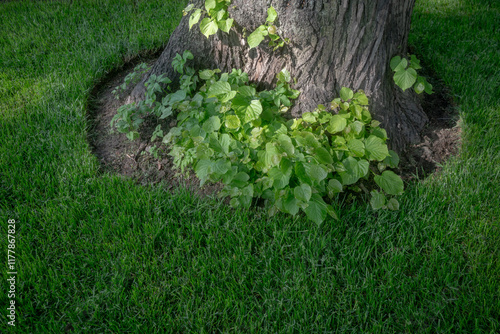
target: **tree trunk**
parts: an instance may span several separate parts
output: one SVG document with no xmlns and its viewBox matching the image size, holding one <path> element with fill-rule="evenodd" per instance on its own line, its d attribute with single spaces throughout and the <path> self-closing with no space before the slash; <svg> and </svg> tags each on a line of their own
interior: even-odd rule
<svg viewBox="0 0 500 334">
<path fill-rule="evenodd" d="M 230 16 L 235 19 L 235 26 L 228 34 L 220 31 L 208 39 L 202 35 L 197 24 L 189 32 L 188 25 L 189 15 L 184 17 L 172 36 L 166 48 L 149 73 L 158 74 L 165 73 L 171 79 L 179 79 L 170 64 L 177 53 L 182 54 L 184 50 L 190 50 L 195 58 L 189 65 L 199 69 L 218 68 L 226 72 L 238 67 L 248 73 L 251 80 L 261 88 L 269 87 L 275 82 L 276 74 L 285 67 L 298 82 L 294 87 L 302 92 L 290 111 L 293 117 L 314 110 L 318 104 L 327 104 L 338 95 L 340 88 L 344 86 L 354 90 L 363 89 L 370 100 L 370 110 L 374 118 L 381 121 L 389 136 L 388 146 L 400 153 L 408 143 L 414 143 L 420 140 L 419 133 L 427 119 L 413 91 L 404 92 L 394 84 L 389 63 L 394 55 L 406 55 L 411 15 L 415 0 L 234 0 L 229 9 Z M 278 13 L 277 25 L 283 36 L 290 39 L 290 44 L 273 52 L 265 39 L 259 47 L 249 50 L 246 40 L 243 36 L 243 28 L 249 34 L 266 21 L 267 9 L 271 4 Z M 145 78 L 132 92 L 131 101 L 143 98 Z M 195 7 L 204 9 L 204 0 L 193 0 Z"/>
</svg>

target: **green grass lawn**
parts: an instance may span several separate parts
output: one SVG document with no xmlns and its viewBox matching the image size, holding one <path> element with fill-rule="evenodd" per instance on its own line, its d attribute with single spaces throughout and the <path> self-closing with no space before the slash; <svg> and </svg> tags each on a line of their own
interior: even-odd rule
<svg viewBox="0 0 500 334">
<path fill-rule="evenodd" d="M 450 90 L 462 118 L 463 144 L 460 155 L 445 164 L 439 176 L 406 187 L 399 212 L 372 212 L 364 202 L 342 208 L 340 221 L 328 221 L 319 227 L 302 217 L 292 218 L 281 215 L 269 219 L 258 210 L 234 211 L 214 200 L 200 200 L 184 189 L 172 194 L 160 186 L 144 187 L 122 177 L 102 172 L 87 143 L 87 100 L 94 84 L 125 60 L 146 50 L 162 48 L 178 22 L 185 2 L 162 0 L 140 1 L 136 10 L 133 1 L 11 2 L 0 4 L 0 253 L 2 272 L 1 314 L 7 315 L 7 220 L 16 219 L 16 327 L 7 326 L 8 319 L 2 315 L 0 333 L 63 333 L 72 329 L 77 333 L 210 333 L 214 332 L 309 333 L 330 332 L 377 333 L 500 333 L 500 1 L 490 0 L 417 0 L 409 42 L 423 61 Z"/>
</svg>

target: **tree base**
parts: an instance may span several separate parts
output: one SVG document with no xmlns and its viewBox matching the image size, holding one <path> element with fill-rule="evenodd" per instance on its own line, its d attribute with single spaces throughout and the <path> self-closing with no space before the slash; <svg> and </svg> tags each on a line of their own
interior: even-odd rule
<svg viewBox="0 0 500 334">
<path fill-rule="evenodd" d="M 246 35 L 266 21 L 268 1 L 234 0 L 229 11 L 231 17 L 237 22 L 228 34 L 220 31 L 207 40 L 195 25 L 190 31 L 188 25 L 189 16 L 185 16 L 172 35 L 166 48 L 149 73 L 157 75 L 164 74 L 177 83 L 179 76 L 172 68 L 171 63 L 176 54 L 190 49 L 195 59 L 187 65 L 199 70 L 218 68 L 227 73 L 234 68 L 247 72 L 251 81 L 259 88 L 270 88 L 276 81 L 276 75 L 285 67 L 297 81 L 295 87 L 301 94 L 290 110 L 290 117 L 298 117 L 305 112 L 314 110 L 318 104 L 328 105 L 344 86 L 356 90 L 363 89 L 370 100 L 370 111 L 387 131 L 390 139 L 388 143 L 391 148 L 400 153 L 407 145 L 420 141 L 420 133 L 428 119 L 420 105 L 415 93 L 403 92 L 394 83 L 389 65 L 391 58 L 397 54 L 405 54 L 411 14 L 414 0 L 393 0 L 370 2 L 360 0 L 335 3 L 325 0 L 307 1 L 270 1 L 279 14 L 277 24 L 283 36 L 290 39 L 291 43 L 280 49 L 274 51 L 263 42 L 259 47 L 250 50 L 244 36 L 246 27 Z M 143 99 L 147 77 L 135 87 L 128 100 L 128 103 Z M 203 8 L 204 1 L 198 0 L 192 2 L 197 8 Z"/>
</svg>

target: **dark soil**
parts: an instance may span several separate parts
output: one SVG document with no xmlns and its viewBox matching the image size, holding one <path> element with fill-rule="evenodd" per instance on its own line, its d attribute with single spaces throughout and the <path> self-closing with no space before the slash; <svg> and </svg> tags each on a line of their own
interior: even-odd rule
<svg viewBox="0 0 500 334">
<path fill-rule="evenodd" d="M 222 189 L 220 184 L 207 184 L 202 187 L 199 186 L 199 181 L 194 174 L 180 175 L 179 171 L 173 169 L 173 159 L 164 151 L 158 151 L 156 157 L 149 153 L 154 146 L 162 148 L 161 139 L 151 142 L 150 138 L 157 125 L 161 123 L 166 135 L 169 128 L 176 124 L 169 120 L 159 121 L 152 117 L 146 119 L 139 129 L 140 137 L 134 141 L 130 141 L 125 134 L 111 131 L 110 123 L 118 108 L 126 103 L 126 98 L 133 88 L 133 84 L 120 94 L 120 99 L 116 99 L 112 92 L 117 86 L 123 83 L 126 75 L 133 71 L 135 66 L 143 62 L 151 66 L 160 54 L 140 56 L 131 60 L 107 75 L 93 88 L 89 105 L 89 124 L 88 139 L 93 152 L 99 160 L 103 171 L 114 173 L 133 178 L 142 185 L 155 184 L 164 181 L 167 190 L 182 185 L 201 195 L 213 194 Z"/>
<path fill-rule="evenodd" d="M 93 89 L 89 103 L 89 130 L 88 139 L 94 153 L 101 163 L 102 170 L 132 178 L 142 185 L 153 184 L 163 181 L 168 190 L 183 185 L 201 195 L 214 194 L 223 187 L 219 184 L 199 186 L 199 180 L 192 174 L 181 176 L 173 167 L 173 159 L 164 151 L 159 151 L 157 158 L 148 152 L 155 146 L 162 147 L 159 139 L 154 143 L 150 142 L 151 135 L 158 124 L 162 124 L 163 131 L 167 134 L 169 127 L 176 125 L 174 120 L 159 121 L 153 118 L 145 120 L 140 129 L 141 137 L 134 141 L 129 141 L 125 135 L 117 132 L 111 133 L 110 122 L 119 107 L 123 105 L 133 86 L 128 87 L 127 91 L 123 92 L 119 100 L 111 93 L 118 85 L 122 84 L 125 76 L 133 70 L 136 65 L 142 62 L 153 64 L 159 53 L 140 56 L 127 62 L 107 75 Z M 430 120 L 422 134 L 423 141 L 417 145 L 413 145 L 400 155 L 401 159 L 400 167 L 396 172 L 407 181 L 427 176 L 439 170 L 441 165 L 451 156 L 459 152 L 461 130 L 457 123 L 457 116 L 454 112 L 454 106 L 444 86 L 437 80 L 427 77 L 434 86 L 435 94 L 431 95 L 424 94 L 422 98 L 422 105 Z"/>
<path fill-rule="evenodd" d="M 421 104 L 429 120 L 421 134 L 422 142 L 418 144 L 409 146 L 400 156 L 400 164 L 397 172 L 403 179 L 408 180 L 425 177 L 437 172 L 441 169 L 442 164 L 451 156 L 459 154 L 461 142 L 461 129 L 458 123 L 458 115 L 454 104 L 449 92 L 442 82 L 436 79 L 434 73 L 422 73 L 433 86 L 434 94 L 429 95 L 424 93 L 421 96 Z"/>
</svg>

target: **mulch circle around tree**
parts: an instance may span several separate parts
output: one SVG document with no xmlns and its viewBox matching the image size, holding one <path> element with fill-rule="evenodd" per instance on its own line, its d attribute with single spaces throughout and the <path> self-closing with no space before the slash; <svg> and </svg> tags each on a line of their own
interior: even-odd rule
<svg viewBox="0 0 500 334">
<path fill-rule="evenodd" d="M 177 123 L 173 119 L 160 121 L 154 117 L 146 118 L 139 131 L 141 135 L 139 139 L 131 141 L 123 134 L 117 132 L 111 133 L 110 121 L 116 114 L 117 109 L 125 103 L 126 98 L 132 89 L 133 85 L 123 92 L 120 99 L 116 99 L 112 92 L 118 85 L 122 84 L 125 76 L 131 72 L 138 63 L 145 62 L 152 66 L 158 54 L 153 58 L 149 56 L 136 57 L 108 74 L 96 85 L 91 93 L 89 103 L 89 126 L 88 139 L 93 152 L 99 160 L 103 171 L 114 173 L 132 178 L 142 185 L 155 184 L 163 181 L 167 189 L 172 189 L 182 185 L 201 195 L 212 195 L 222 189 L 222 184 L 207 184 L 202 187 L 199 186 L 199 181 L 192 172 L 185 176 L 180 176 L 178 171 L 173 169 L 173 159 L 167 154 L 165 146 L 161 144 L 161 138 L 152 143 L 150 139 L 153 132 L 157 125 L 161 123 L 164 133 Z M 429 118 L 429 122 L 421 134 L 423 141 L 418 144 L 410 146 L 400 156 L 401 160 L 399 169 L 395 170 L 404 180 L 408 182 L 427 177 L 439 171 L 441 166 L 450 156 L 458 154 L 460 147 L 461 129 L 457 122 L 458 118 L 452 100 L 443 84 L 431 76 L 427 79 L 433 84 L 435 93 L 431 95 L 423 94 L 422 99 L 423 108 Z M 154 146 L 161 148 L 157 157 L 150 153 Z"/>
</svg>

